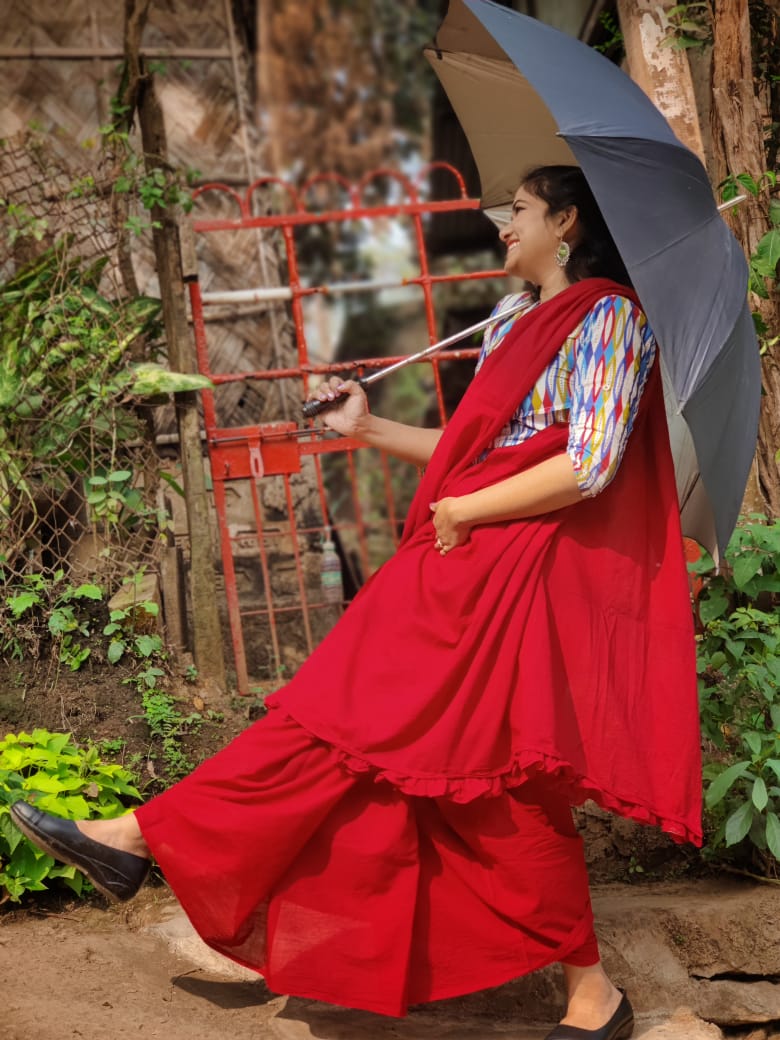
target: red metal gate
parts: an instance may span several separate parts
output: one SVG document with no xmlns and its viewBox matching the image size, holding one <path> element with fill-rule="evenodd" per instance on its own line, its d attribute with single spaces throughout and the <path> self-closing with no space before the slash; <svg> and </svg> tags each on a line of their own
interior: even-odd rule
<svg viewBox="0 0 780 1040">
<path fill-rule="evenodd" d="M 312 574 L 312 556 L 327 569 L 334 561 L 330 550 L 324 558 L 316 545 L 335 535 L 340 541 L 342 565 L 348 551 L 363 579 L 381 562 L 371 550 L 371 539 L 382 528 L 385 548 L 396 545 L 401 517 L 390 461 L 379 452 L 369 474 L 373 494 L 382 500 L 369 521 L 358 478 L 358 453 L 372 451 L 352 439 L 330 437 L 312 423 L 278 422 L 232 428 L 219 426 L 213 391 L 203 392 L 204 421 L 220 544 L 225 594 L 239 693 L 248 694 L 280 679 L 311 650 L 340 612 L 327 586 Z M 421 292 L 429 343 L 441 338 L 434 301 L 436 285 L 505 276 L 498 270 L 471 271 L 455 270 L 432 274 L 426 249 L 424 222 L 428 215 L 478 209 L 479 201 L 468 197 L 461 174 L 447 164 L 437 163 L 423 169 L 414 182 L 395 170 L 377 170 L 354 185 L 335 175 L 314 176 L 298 189 L 277 178 L 261 178 L 241 194 L 222 184 L 208 184 L 195 193 L 196 198 L 217 192 L 235 208 L 235 216 L 225 219 L 194 219 L 195 233 L 277 231 L 283 238 L 289 285 L 228 292 L 204 292 L 196 278 L 189 285 L 199 370 L 218 387 L 237 381 L 297 380 L 301 402 L 309 396 L 309 387 L 332 372 L 343 372 L 346 365 L 311 361 L 302 302 L 312 295 L 378 291 L 388 288 L 387 280 L 357 280 L 304 285 L 294 233 L 301 227 L 359 221 L 410 220 L 418 273 L 393 284 L 417 287 Z M 216 303 L 253 304 L 286 300 L 294 327 L 297 364 L 253 371 L 213 372 L 203 310 Z M 440 424 L 447 421 L 440 366 L 476 357 L 475 348 L 448 351 L 425 362 L 431 371 Z M 420 188 L 435 168 L 451 173 L 455 198 L 443 201 L 425 201 Z M 317 516 L 301 516 L 296 508 L 294 479 L 304 468 L 316 487 Z M 251 505 L 253 525 L 240 531 L 230 522 L 228 489 L 240 486 Z M 336 187 L 346 199 L 341 209 L 308 210 L 305 203 L 313 188 Z M 286 212 L 257 214 L 257 193 L 271 189 L 287 198 Z M 255 566 L 255 590 L 243 596 L 237 582 L 236 563 L 238 556 Z M 261 492 L 262 482 L 273 478 L 280 482 L 275 522 L 270 522 Z M 397 199 L 367 206 L 365 196 L 380 185 L 391 187 Z M 358 371 L 388 365 L 398 357 L 380 357 L 352 363 Z M 347 484 L 349 507 L 336 516 L 332 501 L 335 486 L 341 499 Z M 259 643 L 266 645 L 265 663 L 246 651 Z M 277 568 L 289 578 L 283 591 L 273 588 Z M 329 475 L 323 471 L 335 455 L 340 459 L 340 472 Z M 292 630 L 295 653 L 285 652 Z M 410 352 L 420 350 L 425 344 L 410 345 Z M 278 521 L 280 507 L 287 519 Z"/>
</svg>

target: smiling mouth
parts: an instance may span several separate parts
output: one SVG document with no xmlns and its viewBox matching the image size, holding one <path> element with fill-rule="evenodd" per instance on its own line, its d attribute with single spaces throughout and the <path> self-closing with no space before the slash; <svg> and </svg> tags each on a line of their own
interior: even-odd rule
<svg viewBox="0 0 780 1040">
<path fill-rule="evenodd" d="M 507 244 L 507 254 L 508 254 L 515 248 L 520 244 L 516 241 L 512 241 Z"/>
</svg>

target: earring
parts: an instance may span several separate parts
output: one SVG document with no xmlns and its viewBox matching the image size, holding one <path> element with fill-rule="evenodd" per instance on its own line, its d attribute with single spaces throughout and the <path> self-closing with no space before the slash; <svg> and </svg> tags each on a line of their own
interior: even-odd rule
<svg viewBox="0 0 780 1040">
<path fill-rule="evenodd" d="M 555 252 L 554 257 L 556 265 L 561 268 L 565 268 L 569 261 L 571 253 L 571 249 L 568 243 L 565 239 L 561 239 Z"/>
</svg>

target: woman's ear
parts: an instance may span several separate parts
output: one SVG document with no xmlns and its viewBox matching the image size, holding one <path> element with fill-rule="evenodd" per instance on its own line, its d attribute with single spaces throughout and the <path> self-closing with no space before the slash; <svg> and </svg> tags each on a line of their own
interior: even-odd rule
<svg viewBox="0 0 780 1040">
<path fill-rule="evenodd" d="M 569 206 L 555 215 L 556 227 L 557 233 L 561 236 L 566 236 L 574 227 L 578 218 L 578 211 L 576 206 Z"/>
</svg>

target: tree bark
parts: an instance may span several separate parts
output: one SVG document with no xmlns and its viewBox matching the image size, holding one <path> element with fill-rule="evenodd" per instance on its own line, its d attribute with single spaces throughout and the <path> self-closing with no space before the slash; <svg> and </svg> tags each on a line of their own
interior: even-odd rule
<svg viewBox="0 0 780 1040">
<path fill-rule="evenodd" d="M 617 8 L 625 45 L 628 73 L 665 116 L 678 138 L 704 162 L 704 150 L 690 68 L 685 53 L 681 50 L 662 46 L 667 36 L 667 22 L 662 5 L 655 0 L 618 0 Z"/>
<path fill-rule="evenodd" d="M 758 182 L 766 165 L 763 130 L 764 114 L 755 90 L 751 50 L 751 30 L 747 0 L 715 0 L 712 78 L 713 108 L 713 140 L 720 181 L 729 175 L 748 173 Z M 757 480 L 761 500 L 745 501 L 746 508 L 766 512 L 772 517 L 780 516 L 780 469 L 775 457 L 780 443 L 780 350 L 775 346 L 768 349 L 762 358 L 763 396 L 756 458 Z M 761 238 L 770 229 L 761 199 L 749 195 L 746 201 L 728 211 L 726 219 L 748 256 L 752 254 Z M 769 300 L 752 297 L 753 308 L 760 313 L 772 336 L 780 332 L 780 302 L 776 285 L 771 285 Z"/>
</svg>

